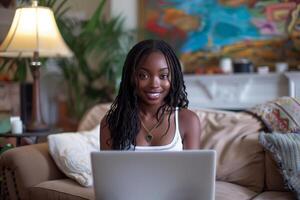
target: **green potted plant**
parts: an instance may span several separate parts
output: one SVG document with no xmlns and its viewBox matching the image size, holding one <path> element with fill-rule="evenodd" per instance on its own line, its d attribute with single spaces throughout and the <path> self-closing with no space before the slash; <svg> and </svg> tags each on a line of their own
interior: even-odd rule
<svg viewBox="0 0 300 200">
<path fill-rule="evenodd" d="M 80 21 L 66 17 L 66 14 L 70 8 L 66 6 L 67 0 L 60 1 L 56 0 L 40 0 L 38 5 L 50 7 L 53 9 L 59 29 L 64 39 L 74 54 L 73 59 L 59 59 L 57 62 L 59 67 L 62 71 L 63 78 L 67 87 L 67 93 L 65 102 L 70 109 L 68 109 L 68 114 L 77 120 L 81 118 L 84 112 L 93 105 L 100 102 L 107 102 L 113 99 L 117 87 L 117 83 L 121 73 L 122 64 L 132 39 L 131 35 L 123 29 L 123 21 L 120 16 L 107 18 L 103 17 L 106 0 L 100 0 L 98 6 L 90 19 Z M 26 79 L 29 59 L 5 59 L 0 68 L 1 72 L 9 72 L 14 71 L 14 76 L 13 80 L 22 82 Z M 22 4 L 28 1 L 21 1 Z"/>
<path fill-rule="evenodd" d="M 72 115 L 79 119 L 87 109 L 97 103 L 112 101 L 116 90 L 116 86 L 121 73 L 122 64 L 123 62 L 131 40 L 129 33 L 124 31 L 123 26 L 123 21 L 120 16 L 107 18 L 102 17 L 106 0 L 101 0 L 96 10 L 88 21 L 76 21 L 72 19 L 66 18 L 57 21 L 64 39 L 74 54 L 74 59 L 60 59 L 58 64 L 62 69 L 69 93 L 68 105 L 72 108 Z M 78 32 L 72 31 L 76 29 Z"/>
</svg>

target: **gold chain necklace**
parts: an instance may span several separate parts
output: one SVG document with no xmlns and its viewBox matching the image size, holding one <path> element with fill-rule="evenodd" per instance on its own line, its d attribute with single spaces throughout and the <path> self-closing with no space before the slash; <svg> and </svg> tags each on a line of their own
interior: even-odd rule
<svg viewBox="0 0 300 200">
<path fill-rule="evenodd" d="M 153 130 L 154 130 L 162 123 L 164 116 L 162 116 L 159 120 L 152 128 L 148 129 L 143 122 L 141 118 L 140 119 L 142 127 L 144 128 L 147 133 L 145 136 L 145 141 L 146 139 L 147 143 L 151 143 L 153 138 L 153 133 L 152 135 Z"/>
</svg>

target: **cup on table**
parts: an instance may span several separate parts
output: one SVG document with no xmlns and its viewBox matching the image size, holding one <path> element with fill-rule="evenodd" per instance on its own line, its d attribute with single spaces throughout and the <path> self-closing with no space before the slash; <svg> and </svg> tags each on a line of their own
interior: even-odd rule
<svg viewBox="0 0 300 200">
<path fill-rule="evenodd" d="M 280 73 L 284 72 L 288 70 L 288 63 L 284 62 L 279 62 L 275 64 L 275 66 L 276 72 Z"/>
<path fill-rule="evenodd" d="M 228 73 L 228 74 L 233 72 L 232 61 L 230 58 L 223 58 L 221 59 L 219 64 L 221 69 L 222 69 L 223 73 Z"/>
<path fill-rule="evenodd" d="M 10 118 L 11 124 L 11 132 L 14 134 L 22 134 L 23 132 L 23 125 L 21 120 L 20 117 L 12 117 Z"/>
<path fill-rule="evenodd" d="M 257 73 L 260 74 L 268 74 L 269 72 L 269 66 L 259 66 L 257 69 Z"/>
</svg>

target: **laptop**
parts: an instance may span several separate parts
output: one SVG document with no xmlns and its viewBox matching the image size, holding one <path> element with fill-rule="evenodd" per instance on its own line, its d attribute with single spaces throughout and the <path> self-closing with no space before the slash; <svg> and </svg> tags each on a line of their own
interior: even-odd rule
<svg viewBox="0 0 300 200">
<path fill-rule="evenodd" d="M 216 152 L 213 150 L 186 150 L 178 152 L 157 152 L 153 151 L 149 152 L 117 151 L 108 151 L 92 152 L 91 157 L 94 187 L 96 200 L 214 200 L 215 192 L 216 160 Z"/>
</svg>

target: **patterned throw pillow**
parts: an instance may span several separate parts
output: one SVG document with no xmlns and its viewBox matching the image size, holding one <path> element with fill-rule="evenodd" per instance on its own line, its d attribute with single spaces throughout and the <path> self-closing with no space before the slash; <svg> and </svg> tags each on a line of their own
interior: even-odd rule
<svg viewBox="0 0 300 200">
<path fill-rule="evenodd" d="M 270 132 L 278 132 L 285 133 L 300 132 L 300 100 L 292 97 L 282 97 L 272 101 L 266 103 L 258 105 L 248 110 L 248 111 L 256 116 L 262 120 Z"/>
<path fill-rule="evenodd" d="M 270 134 L 261 132 L 259 136 L 259 141 L 265 148 L 271 152 L 280 169 L 284 179 L 286 185 L 290 190 L 294 191 L 296 195 L 298 200 L 300 200 L 300 134 L 294 133 L 283 134 L 281 133 L 274 133 Z"/>
</svg>

